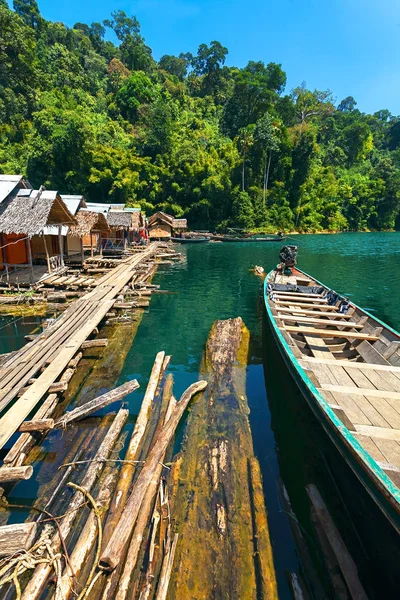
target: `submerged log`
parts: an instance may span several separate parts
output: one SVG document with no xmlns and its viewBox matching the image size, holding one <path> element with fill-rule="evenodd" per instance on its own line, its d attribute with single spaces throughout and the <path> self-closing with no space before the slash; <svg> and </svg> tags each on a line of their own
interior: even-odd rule
<svg viewBox="0 0 400 600">
<path fill-rule="evenodd" d="M 120 559 L 122 553 L 135 525 L 139 510 L 144 497 L 162 458 L 173 436 L 181 418 L 190 401 L 193 396 L 207 387 L 207 382 L 203 381 L 199 381 L 191 385 L 184 393 L 177 404 L 170 418 L 161 431 L 147 459 L 127 501 L 125 508 L 109 542 L 103 552 L 100 559 L 100 563 L 103 569 L 111 571 L 116 567 Z"/>
<path fill-rule="evenodd" d="M 88 340 L 82 343 L 81 348 L 82 349 L 86 349 L 100 347 L 106 347 L 108 344 L 108 339 L 97 339 L 93 340 Z"/>
<path fill-rule="evenodd" d="M 139 386 L 137 380 L 132 380 L 90 401 L 85 404 L 74 409 L 66 413 L 55 422 L 55 427 L 64 427 L 70 422 L 79 420 L 103 408 L 116 401 L 121 399 L 138 388 Z"/>
<path fill-rule="evenodd" d="M 242 600 L 277 599 L 277 589 L 259 468 L 254 452 L 248 416 L 249 410 L 245 393 L 245 383 L 249 338 L 249 333 L 242 320 L 238 318 L 214 323 L 207 342 L 202 371 L 206 372 L 209 384 L 206 391 L 197 401 L 190 412 L 181 454 L 172 471 L 172 498 L 171 513 L 174 517 L 179 538 L 176 550 L 175 561 L 168 592 L 170 600 L 222 598 L 238 598 Z"/>
<path fill-rule="evenodd" d="M 30 548 L 36 535 L 37 524 L 33 522 L 29 523 L 25 523 L 6 525 L 0 527 L 0 557 L 10 556 Z"/>
<path fill-rule="evenodd" d="M 49 418 L 45 419 L 39 419 L 28 421 L 23 422 L 20 426 L 18 432 L 25 432 L 42 431 L 49 430 L 54 428 L 54 420 Z"/>
</svg>

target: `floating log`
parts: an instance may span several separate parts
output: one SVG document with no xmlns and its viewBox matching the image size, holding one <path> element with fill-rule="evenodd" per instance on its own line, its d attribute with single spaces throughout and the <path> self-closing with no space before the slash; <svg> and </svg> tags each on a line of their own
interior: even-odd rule
<svg viewBox="0 0 400 600">
<path fill-rule="evenodd" d="M 28 421 L 23 422 L 20 426 L 18 432 L 22 432 L 43 431 L 53 429 L 54 427 L 54 419 L 40 419 Z"/>
<path fill-rule="evenodd" d="M 171 576 L 172 570 L 179 534 L 176 533 L 172 542 L 167 548 L 164 558 L 163 562 L 162 569 L 156 595 L 154 600 L 166 600 Z"/>
<path fill-rule="evenodd" d="M 125 409 L 120 409 L 115 418 L 110 428 L 98 449 L 93 461 L 89 463 L 84 477 L 80 485 L 84 489 L 89 492 L 103 468 L 104 464 L 104 460 L 108 458 L 119 436 L 129 414 L 129 411 Z M 85 496 L 78 490 L 74 495 L 64 516 L 59 523 L 59 528 L 56 532 L 51 541 L 51 546 L 54 553 L 58 552 L 61 546 L 61 538 L 66 540 L 71 530 L 79 509 L 85 501 Z M 31 576 L 22 596 L 23 600 L 37 600 L 41 595 L 45 587 L 47 579 L 51 572 L 52 567 L 47 564 L 39 564 Z"/>
<path fill-rule="evenodd" d="M 177 404 L 170 418 L 161 431 L 146 461 L 129 497 L 124 510 L 110 540 L 102 554 L 100 560 L 102 567 L 106 570 L 112 571 L 117 565 L 121 554 L 129 538 L 132 533 L 143 498 L 156 470 L 158 465 L 168 446 L 172 438 L 182 416 L 192 397 L 207 387 L 207 381 L 200 381 L 191 385 L 184 393 Z"/>
<path fill-rule="evenodd" d="M 32 435 L 27 433 L 20 436 L 3 460 L 5 464 L 10 464 L 25 458 L 37 439 Z M 56 394 L 50 394 L 35 414 L 33 419 L 49 418 L 54 412 L 58 402 L 58 398 Z"/>
<path fill-rule="evenodd" d="M 32 545 L 36 535 L 37 525 L 33 522 L 25 523 L 6 525 L 0 527 L 0 557 L 4 557 L 13 555 L 29 549 Z"/>
<path fill-rule="evenodd" d="M 135 390 L 139 387 L 137 380 L 132 380 L 90 401 L 85 404 L 74 409 L 66 413 L 55 422 L 55 427 L 64 427 L 70 422 L 79 420 L 107 406 L 112 403 L 121 399 Z"/>
<path fill-rule="evenodd" d="M 91 348 L 100 347 L 106 347 L 108 344 L 108 339 L 105 338 L 103 339 L 88 340 L 82 343 L 81 348 L 83 350 Z"/>
<path fill-rule="evenodd" d="M 156 469 L 153 477 L 146 491 L 135 526 L 134 531 L 127 550 L 125 563 L 120 577 L 118 583 L 118 589 L 115 590 L 115 600 L 125 600 L 127 596 L 132 576 L 136 566 L 146 527 L 148 522 L 155 497 L 160 484 L 160 478 L 162 473 L 164 458 L 163 456 Z M 163 403 L 168 403 L 168 408 L 165 415 L 164 424 L 168 421 L 176 404 L 176 402 L 172 395 L 172 378 L 165 385 L 163 397 Z M 111 578 L 117 570 L 116 568 L 111 575 Z"/>
<path fill-rule="evenodd" d="M 162 351 L 157 354 L 138 416 L 136 420 L 134 429 L 131 436 L 125 457 L 125 461 L 133 461 L 138 459 L 137 453 L 145 432 L 155 394 L 159 381 L 162 376 L 162 369 L 165 356 L 165 352 Z M 105 525 L 103 539 L 103 548 L 111 537 L 113 531 L 118 522 L 124 508 L 135 470 L 135 464 L 132 462 L 123 464 L 115 493 L 110 508 Z"/>
<path fill-rule="evenodd" d="M 33 466 L 5 467 L 0 468 L 0 483 L 8 482 L 13 481 L 26 480 L 30 479 L 33 473 Z"/>
<path fill-rule="evenodd" d="M 250 335 L 241 318 L 215 322 L 210 332 L 203 361 L 202 372 L 206 372 L 209 384 L 206 391 L 193 406 L 188 419 L 182 451 L 171 472 L 171 511 L 180 537 L 176 550 L 175 565 L 168 592 L 168 598 L 172 600 L 220 598 L 239 598 L 243 600 L 255 600 L 259 598 L 274 600 L 278 598 L 276 581 L 268 532 L 268 525 L 261 485 L 259 467 L 255 457 L 248 417 L 249 409 L 245 392 L 247 359 Z"/>
<path fill-rule="evenodd" d="M 79 352 L 73 359 L 72 358 L 68 364 L 68 368 L 72 369 L 76 369 L 83 355 L 82 352 Z"/>
</svg>

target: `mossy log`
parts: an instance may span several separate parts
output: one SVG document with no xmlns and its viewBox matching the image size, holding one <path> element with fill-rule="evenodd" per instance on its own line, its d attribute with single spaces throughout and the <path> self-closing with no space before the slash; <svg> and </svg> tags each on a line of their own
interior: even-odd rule
<svg viewBox="0 0 400 600">
<path fill-rule="evenodd" d="M 243 600 L 277 599 L 277 590 L 259 467 L 254 452 L 248 416 L 249 410 L 245 393 L 246 368 L 249 345 L 249 333 L 241 318 L 214 322 L 207 342 L 202 372 L 209 385 L 191 408 L 181 454 L 171 474 L 172 498 L 171 510 L 179 537 L 168 595 L 168 600 L 202 600 L 239 598 Z"/>
</svg>

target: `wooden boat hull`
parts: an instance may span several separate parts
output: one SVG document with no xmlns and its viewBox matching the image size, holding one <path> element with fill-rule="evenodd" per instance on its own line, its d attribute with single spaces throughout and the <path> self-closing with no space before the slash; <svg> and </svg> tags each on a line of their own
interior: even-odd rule
<svg viewBox="0 0 400 600">
<path fill-rule="evenodd" d="M 210 238 L 171 238 L 171 241 L 175 243 L 187 244 L 200 243 L 206 243 L 210 241 Z"/>
<path fill-rule="evenodd" d="M 260 242 L 281 242 L 286 240 L 286 237 L 257 237 L 244 237 L 220 236 L 216 235 L 211 237 L 212 241 L 231 242 L 247 243 Z"/>
<path fill-rule="evenodd" d="M 281 355 L 293 379 L 315 416 L 321 424 L 326 433 L 366 490 L 395 529 L 400 534 L 400 490 L 348 429 L 343 424 L 306 373 L 295 356 L 277 324 L 270 305 L 267 288 L 270 278 L 275 271 L 271 271 L 266 278 L 264 284 L 264 298 L 268 323 Z M 379 325 L 383 325 L 389 330 L 397 334 L 386 325 L 356 305 L 352 303 L 353 306 L 372 319 Z M 313 280 L 318 284 L 324 286 L 319 281 Z M 309 277 L 306 273 L 299 271 Z"/>
</svg>

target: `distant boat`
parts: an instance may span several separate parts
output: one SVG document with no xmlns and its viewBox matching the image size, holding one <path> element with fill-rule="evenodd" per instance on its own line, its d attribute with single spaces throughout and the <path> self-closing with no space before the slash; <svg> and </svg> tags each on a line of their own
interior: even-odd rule
<svg viewBox="0 0 400 600">
<path fill-rule="evenodd" d="M 252 236 L 246 237 L 241 236 L 219 235 L 212 235 L 211 238 L 213 241 L 230 242 L 244 242 L 248 243 L 255 242 L 281 242 L 286 240 L 286 236 L 282 236 L 250 237 Z"/>
<path fill-rule="evenodd" d="M 395 529 L 400 533 L 400 428 L 400 334 L 355 304 L 295 267 L 297 247 L 289 246 L 281 249 L 281 265 L 266 276 L 264 294 L 266 311 L 271 331 L 283 358 L 295 382 L 319 422 L 361 483 Z"/>
<path fill-rule="evenodd" d="M 172 242 L 177 243 L 185 244 L 194 243 L 205 243 L 210 241 L 210 237 L 201 237 L 195 236 L 197 237 L 186 237 L 178 238 L 172 237 L 170 238 Z"/>
</svg>

